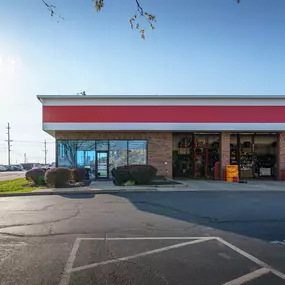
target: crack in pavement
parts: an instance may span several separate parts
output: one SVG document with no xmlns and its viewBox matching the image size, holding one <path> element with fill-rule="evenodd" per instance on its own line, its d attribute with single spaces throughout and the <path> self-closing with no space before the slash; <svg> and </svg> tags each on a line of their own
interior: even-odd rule
<svg viewBox="0 0 285 285">
<path fill-rule="evenodd" d="M 11 237 L 16 237 L 20 238 L 25 237 L 48 237 L 53 236 L 74 235 L 87 235 L 102 234 L 102 230 L 100 228 L 99 230 L 89 231 L 90 230 L 86 231 L 79 230 L 81 231 L 64 232 L 60 232 L 49 234 L 18 234 L 14 233 L 0 232 L 0 235 Z M 168 229 L 156 228 L 155 231 L 158 232 L 166 232 L 177 233 L 185 232 L 201 227 L 201 225 L 193 225 L 193 226 L 178 228 L 172 229 Z M 144 229 L 140 228 L 124 228 L 119 230 L 119 233 L 135 233 L 140 232 Z M 108 232 L 108 234 L 114 234 L 118 233 L 118 229 L 113 229 Z"/>
<path fill-rule="evenodd" d="M 0 230 L 9 228 L 25 226 L 42 225 L 51 223 L 55 223 L 71 219 L 77 216 L 80 212 L 80 210 L 77 210 L 76 213 L 75 213 L 70 216 L 60 219 L 53 220 L 41 222 L 29 223 L 20 224 L 16 224 L 10 225 L 0 226 Z"/>
<path fill-rule="evenodd" d="M 53 207 L 56 209 L 63 207 L 65 205 L 70 205 L 70 203 L 63 203 L 59 204 L 54 204 L 48 205 L 42 208 L 38 209 L 20 209 L 10 210 L 4 209 L 0 209 L 0 213 L 3 212 L 11 211 L 12 212 L 33 212 L 44 211 L 48 210 Z M 82 203 L 76 203 L 72 206 L 77 206 L 81 204 Z"/>
</svg>

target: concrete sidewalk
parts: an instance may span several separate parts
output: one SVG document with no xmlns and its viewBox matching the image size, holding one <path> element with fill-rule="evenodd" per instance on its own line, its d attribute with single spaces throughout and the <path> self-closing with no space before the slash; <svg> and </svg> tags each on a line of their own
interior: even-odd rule
<svg viewBox="0 0 285 285">
<path fill-rule="evenodd" d="M 65 192 L 78 193 L 97 193 L 138 192 L 170 192 L 193 191 L 285 191 L 285 183 L 280 181 L 248 181 L 248 183 L 237 183 L 221 181 L 215 181 L 211 180 L 207 181 L 199 180 L 186 180 L 180 181 L 176 181 L 182 183 L 174 185 L 148 186 L 116 186 L 110 181 L 93 181 L 89 187 L 84 187 L 57 189 L 39 189 L 34 192 L 44 192 L 49 191 L 61 193 Z"/>
<path fill-rule="evenodd" d="M 248 180 L 247 183 L 238 183 L 222 181 L 208 180 L 176 180 L 182 183 L 188 188 L 199 191 L 255 191 L 267 191 L 271 190 L 276 191 L 285 191 L 285 183 L 282 181 L 277 181 L 255 180 Z"/>
<path fill-rule="evenodd" d="M 229 191 L 227 192 L 236 191 L 253 192 L 280 191 L 285 191 L 285 183 L 280 181 L 257 181 L 253 180 L 246 183 L 237 183 L 221 181 L 215 181 L 211 180 L 207 181 L 199 180 L 186 180 L 180 181 L 176 180 L 182 184 L 159 186 L 116 186 L 110 181 L 94 181 L 87 187 L 61 188 L 44 188 L 36 190 L 32 192 L 24 193 L 14 193 L 0 194 L 0 197 L 15 196 L 47 195 L 81 194 L 101 194 L 124 193 L 160 192 L 185 192 L 205 191 L 209 192 L 220 191 Z"/>
</svg>

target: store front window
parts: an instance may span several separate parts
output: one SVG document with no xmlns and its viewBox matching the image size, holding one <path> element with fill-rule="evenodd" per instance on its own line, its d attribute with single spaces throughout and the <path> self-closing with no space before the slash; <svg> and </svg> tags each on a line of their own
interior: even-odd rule
<svg viewBox="0 0 285 285">
<path fill-rule="evenodd" d="M 110 141 L 109 148 L 110 146 L 109 157 L 109 163 L 110 171 L 115 167 L 126 165 L 128 164 L 128 141 L 124 140 L 117 140 L 113 141 Z"/>
<path fill-rule="evenodd" d="M 77 145 L 76 150 L 76 167 L 81 168 L 85 168 L 88 173 L 87 172 L 87 176 L 91 179 L 95 179 L 95 158 L 96 154 L 95 147 L 95 142 L 93 141 L 76 141 Z"/>
<path fill-rule="evenodd" d="M 73 168 L 76 164 L 76 141 L 71 140 L 68 140 L 64 141 L 59 141 L 57 142 L 58 150 L 57 165 L 60 167 Z"/>
<path fill-rule="evenodd" d="M 210 133 L 202 134 L 186 133 L 182 134 L 176 133 L 178 134 L 174 134 L 173 147 L 173 173 L 174 177 L 197 178 L 202 178 L 202 179 L 214 177 L 214 171 L 216 162 L 218 162 L 220 157 L 219 152 L 219 134 L 208 134 Z"/>
<path fill-rule="evenodd" d="M 99 151 L 108 151 L 109 146 L 108 145 L 108 141 L 106 140 L 98 140 L 100 141 L 96 141 L 96 150 Z"/>
<path fill-rule="evenodd" d="M 129 141 L 128 144 L 128 164 L 147 164 L 147 150 L 146 141 Z"/>
<path fill-rule="evenodd" d="M 100 178 L 105 179 L 111 177 L 111 170 L 115 167 L 131 164 L 147 164 L 147 141 L 143 140 L 96 140 L 98 141 L 90 140 L 57 140 L 57 166 L 71 168 L 86 168 L 88 179 L 93 179 Z"/>
<path fill-rule="evenodd" d="M 241 179 L 256 178 L 276 178 L 276 146 L 277 138 L 276 134 L 259 134 L 253 133 L 249 134 L 243 133 L 237 134 L 231 134 L 231 164 L 235 164 L 239 166 L 239 176 Z"/>
</svg>

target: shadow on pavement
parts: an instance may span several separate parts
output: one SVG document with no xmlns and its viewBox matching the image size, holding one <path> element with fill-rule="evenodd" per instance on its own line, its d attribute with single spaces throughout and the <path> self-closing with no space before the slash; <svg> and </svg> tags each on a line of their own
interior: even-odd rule
<svg viewBox="0 0 285 285">
<path fill-rule="evenodd" d="M 285 239 L 285 193 L 281 192 L 235 192 L 228 193 L 216 191 L 214 192 L 190 192 L 148 193 L 122 193 L 113 195 L 129 200 L 138 210 L 183 221 L 243 235 L 268 241 L 281 240 Z"/>
</svg>

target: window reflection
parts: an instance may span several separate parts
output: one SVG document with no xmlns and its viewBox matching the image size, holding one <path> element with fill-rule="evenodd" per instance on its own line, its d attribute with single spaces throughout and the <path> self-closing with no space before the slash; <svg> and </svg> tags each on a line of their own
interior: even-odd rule
<svg viewBox="0 0 285 285">
<path fill-rule="evenodd" d="M 128 161 L 127 160 L 127 154 L 128 156 L 127 150 L 127 146 L 128 142 L 127 141 L 118 140 L 114 141 L 110 141 L 109 161 L 110 172 L 114 167 L 122 166 L 123 165 L 127 165 Z"/>
<path fill-rule="evenodd" d="M 76 166 L 76 141 L 68 140 L 60 140 L 62 141 L 58 141 L 58 165 L 59 167 L 63 167 L 72 168 Z"/>
<path fill-rule="evenodd" d="M 99 151 L 108 151 L 108 141 L 100 140 L 96 142 L 96 150 Z"/>
<path fill-rule="evenodd" d="M 94 164 L 95 164 L 95 142 L 93 141 L 77 141 L 77 167 L 81 167 L 90 166 Z"/>
<path fill-rule="evenodd" d="M 143 140 L 101 140 L 97 141 L 93 140 L 57 140 L 57 165 L 60 167 L 73 168 L 77 167 L 81 168 L 83 167 L 88 170 L 89 176 L 91 179 L 95 178 L 96 158 L 96 152 L 109 152 L 109 160 L 108 162 L 109 172 L 115 167 L 131 164 L 147 164 L 147 141 Z"/>
<path fill-rule="evenodd" d="M 146 164 L 147 162 L 147 152 L 146 141 L 129 141 L 128 146 L 128 150 L 129 154 L 128 157 L 128 164 Z"/>
</svg>

